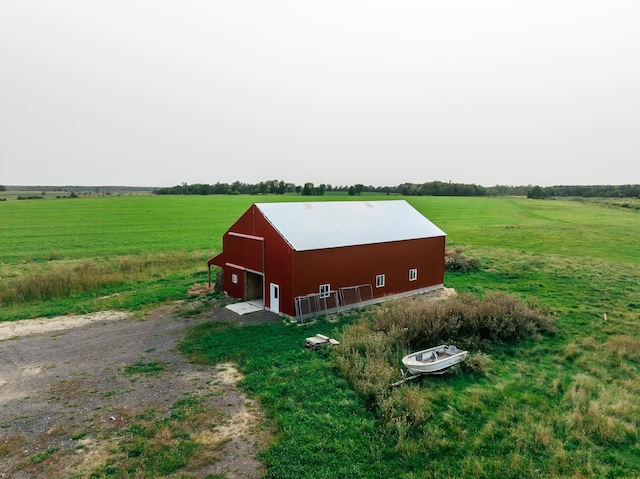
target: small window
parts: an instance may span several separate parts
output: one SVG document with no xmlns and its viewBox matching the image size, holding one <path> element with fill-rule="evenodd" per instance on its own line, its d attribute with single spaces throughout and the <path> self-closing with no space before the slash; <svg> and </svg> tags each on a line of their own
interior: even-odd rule
<svg viewBox="0 0 640 479">
<path fill-rule="evenodd" d="M 383 274 L 376 276 L 376 286 L 377 288 L 384 287 L 385 283 L 385 275 Z"/>
<path fill-rule="evenodd" d="M 409 281 L 413 281 L 417 280 L 417 269 L 410 269 L 409 272 Z"/>
<path fill-rule="evenodd" d="M 320 298 L 325 298 L 330 296 L 330 284 L 324 284 L 320 286 Z"/>
<path fill-rule="evenodd" d="M 238 282 L 238 275 L 236 274 L 232 274 L 231 279 L 232 279 L 232 283 L 237 284 Z"/>
</svg>

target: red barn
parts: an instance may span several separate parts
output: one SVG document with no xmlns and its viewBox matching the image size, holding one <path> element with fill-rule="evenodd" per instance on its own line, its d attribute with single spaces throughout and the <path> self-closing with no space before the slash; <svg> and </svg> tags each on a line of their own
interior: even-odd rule
<svg viewBox="0 0 640 479">
<path fill-rule="evenodd" d="M 403 200 L 387 201 L 365 201 L 258 203 L 251 206 L 223 236 L 223 252 L 208 261 L 209 269 L 215 264 L 223 269 L 224 290 L 230 296 L 247 301 L 256 301 L 265 309 L 297 319 L 303 319 L 320 314 L 373 303 L 400 296 L 421 293 L 442 287 L 444 280 L 445 233 Z"/>
</svg>

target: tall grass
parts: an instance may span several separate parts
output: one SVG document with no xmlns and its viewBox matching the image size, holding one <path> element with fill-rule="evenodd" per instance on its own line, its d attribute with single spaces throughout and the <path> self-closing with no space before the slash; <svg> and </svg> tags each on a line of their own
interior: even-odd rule
<svg viewBox="0 0 640 479">
<path fill-rule="evenodd" d="M 555 328 L 553 319 L 548 312 L 537 308 L 533 301 L 524 302 L 516 296 L 501 292 L 488 292 L 482 300 L 469 293 L 458 294 L 443 301 L 433 301 L 421 296 L 400 299 L 386 303 L 374 311 L 373 328 L 377 330 L 386 332 L 403 339 L 406 346 L 418 347 L 445 343 L 456 343 L 467 348 L 479 348 L 484 344 L 514 341 L 543 332 L 552 332 Z"/>
<path fill-rule="evenodd" d="M 146 254 L 139 256 L 125 256 L 108 259 L 88 259 L 77 261 L 55 262 L 32 265 L 12 278 L 8 278 L 0 284 L 0 307 L 24 303 L 70 297 L 79 294 L 114 286 L 133 283 L 163 276 L 175 271 L 189 270 L 206 262 L 206 257 L 203 253 L 193 252 L 171 252 L 167 253 Z"/>
</svg>

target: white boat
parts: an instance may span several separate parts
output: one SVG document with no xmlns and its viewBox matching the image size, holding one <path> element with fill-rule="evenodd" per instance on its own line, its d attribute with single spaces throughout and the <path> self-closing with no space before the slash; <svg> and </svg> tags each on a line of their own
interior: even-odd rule
<svg viewBox="0 0 640 479">
<path fill-rule="evenodd" d="M 469 352 L 457 349 L 455 345 L 441 345 L 429 349 L 423 350 L 409 354 L 403 357 L 402 362 L 411 374 L 425 374 L 442 372 L 446 369 L 454 365 L 463 361 Z"/>
</svg>

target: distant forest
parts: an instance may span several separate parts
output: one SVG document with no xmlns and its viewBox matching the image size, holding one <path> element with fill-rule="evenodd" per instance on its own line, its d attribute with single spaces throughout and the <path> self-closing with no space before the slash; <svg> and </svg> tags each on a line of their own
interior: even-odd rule
<svg viewBox="0 0 640 479">
<path fill-rule="evenodd" d="M 314 185 L 310 182 L 300 185 L 279 180 L 270 180 L 255 184 L 239 182 L 207 184 L 201 183 L 191 184 L 183 183 L 177 186 L 160 188 L 148 187 L 113 186 L 22 186 L 0 185 L 0 192 L 19 191 L 27 191 L 31 196 L 17 198 L 20 199 L 43 199 L 47 192 L 72 192 L 64 198 L 72 198 L 80 196 L 106 196 L 128 194 L 187 195 L 268 195 L 296 194 L 304 196 L 321 196 L 327 193 L 345 193 L 352 196 L 367 193 L 384 195 L 423 196 L 524 196 L 534 199 L 543 199 L 557 197 L 608 198 L 640 198 L 640 185 L 602 185 L 554 186 L 546 187 L 530 185 L 517 186 L 499 185 L 488 187 L 473 184 L 469 184 L 435 181 L 423 183 L 405 183 L 395 186 L 376 186 L 360 184 L 338 186 L 327 184 Z"/>
<path fill-rule="evenodd" d="M 541 199 L 553 197 L 581 197 L 640 198 L 640 185 L 634 185 L 553 186 L 549 187 L 533 186 L 514 186 L 498 185 L 491 187 L 485 187 L 478 185 L 436 181 L 418 184 L 412 183 L 404 183 L 397 186 L 376 187 L 369 185 L 358 184 L 347 186 L 334 186 L 327 184 L 315 185 L 309 181 L 301 186 L 279 180 L 270 180 L 256 184 L 244 183 L 237 181 L 233 183 L 198 184 L 189 184 L 185 183 L 172 187 L 154 189 L 152 193 L 160 195 L 189 195 L 238 194 L 263 195 L 270 194 L 289 194 L 293 193 L 305 196 L 321 196 L 328 192 L 344 192 L 352 196 L 364 193 L 411 196 L 524 196 L 535 199 Z"/>
</svg>

